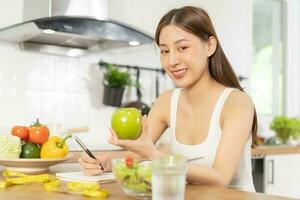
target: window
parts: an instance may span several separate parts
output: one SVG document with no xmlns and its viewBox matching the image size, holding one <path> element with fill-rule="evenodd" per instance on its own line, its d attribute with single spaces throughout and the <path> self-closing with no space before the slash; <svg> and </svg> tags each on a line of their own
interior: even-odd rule
<svg viewBox="0 0 300 200">
<path fill-rule="evenodd" d="M 253 0 L 253 63 L 250 77 L 251 91 L 251 95 L 255 104 L 258 114 L 264 116 L 269 116 L 269 117 L 282 114 L 283 110 L 283 82 L 284 50 L 284 38 L 285 32 L 283 5 L 282 0 Z"/>
</svg>

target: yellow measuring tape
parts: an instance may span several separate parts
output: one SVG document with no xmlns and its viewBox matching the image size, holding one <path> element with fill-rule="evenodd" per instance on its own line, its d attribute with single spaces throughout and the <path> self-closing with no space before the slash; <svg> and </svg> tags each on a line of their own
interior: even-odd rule
<svg viewBox="0 0 300 200">
<path fill-rule="evenodd" d="M 0 180 L 0 189 L 3 189 L 7 187 L 12 185 L 16 185 L 32 183 L 44 183 L 44 188 L 46 191 L 53 192 L 74 193 L 83 195 L 91 197 L 102 198 L 104 198 L 108 196 L 108 191 L 104 189 L 101 189 L 99 184 L 97 183 L 92 183 L 72 182 L 68 182 L 65 189 L 58 179 L 53 175 L 48 174 L 34 175 L 26 175 L 22 173 L 6 170 L 3 171 L 3 176 L 6 180 L 2 182 Z"/>
</svg>

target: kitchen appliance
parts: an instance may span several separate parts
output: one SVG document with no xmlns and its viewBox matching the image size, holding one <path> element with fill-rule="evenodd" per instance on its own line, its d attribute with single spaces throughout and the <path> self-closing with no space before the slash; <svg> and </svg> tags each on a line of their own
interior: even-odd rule
<svg viewBox="0 0 300 200">
<path fill-rule="evenodd" d="M 66 56 L 75 57 L 83 56 L 89 51 L 101 51 L 111 49 L 149 44 L 153 43 L 153 38 L 149 35 L 126 24 L 112 20 L 107 19 L 108 8 L 108 4 L 107 0 L 88 0 L 84 1 L 78 0 L 25 0 L 23 8 L 23 22 L 0 29 L 0 40 L 11 42 L 18 43 L 21 49 Z"/>
</svg>

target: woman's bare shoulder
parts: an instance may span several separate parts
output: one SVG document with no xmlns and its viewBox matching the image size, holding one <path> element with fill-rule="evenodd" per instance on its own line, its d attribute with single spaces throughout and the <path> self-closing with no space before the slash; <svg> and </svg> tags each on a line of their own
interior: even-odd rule
<svg viewBox="0 0 300 200">
<path fill-rule="evenodd" d="M 165 104 L 168 103 L 169 105 L 171 97 L 173 90 L 168 90 L 166 91 L 165 91 L 159 95 L 156 101 L 156 102 Z"/>
<path fill-rule="evenodd" d="M 170 108 L 170 99 L 172 94 L 172 90 L 168 90 L 159 95 L 159 96 L 154 103 L 151 108 L 149 115 L 152 118 L 156 118 L 154 119 L 159 120 L 165 123 L 167 123 L 169 118 Z"/>
<path fill-rule="evenodd" d="M 155 107 L 161 110 L 161 111 L 163 110 L 167 110 L 165 109 L 169 108 L 171 98 L 173 90 L 168 90 L 164 92 L 159 95 L 155 101 L 153 105 L 153 107 Z"/>
<path fill-rule="evenodd" d="M 171 97 L 172 93 L 173 90 L 170 90 L 166 91 L 160 94 L 155 101 L 151 109 L 151 110 L 155 110 L 157 112 L 161 114 L 166 113 L 168 113 L 169 112 L 170 102 Z"/>
<path fill-rule="evenodd" d="M 232 91 L 228 98 L 228 101 L 235 104 L 237 103 L 245 105 L 253 105 L 252 99 L 251 98 L 246 92 L 238 90 L 233 90 L 235 91 Z"/>
<path fill-rule="evenodd" d="M 231 113 L 235 111 L 239 110 L 247 112 L 252 112 L 254 109 L 254 105 L 252 100 L 250 96 L 245 92 L 239 90 L 235 90 L 231 92 L 226 101 L 224 105 L 224 111 L 226 111 L 226 113 Z"/>
</svg>

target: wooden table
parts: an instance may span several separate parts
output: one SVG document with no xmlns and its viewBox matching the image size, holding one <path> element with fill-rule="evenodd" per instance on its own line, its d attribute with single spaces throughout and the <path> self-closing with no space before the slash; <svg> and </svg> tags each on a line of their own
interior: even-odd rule
<svg viewBox="0 0 300 200">
<path fill-rule="evenodd" d="M 204 186 L 187 184 L 186 188 L 185 199 L 188 200 L 195 200 L 193 199 L 202 200 L 202 199 L 209 200 L 211 199 L 216 200 L 256 200 L 288 200 L 289 198 L 267 195 L 259 193 L 246 192 L 230 189 L 221 188 L 209 186 Z M 58 199 L 67 200 L 94 199 L 75 194 L 71 194 L 52 192 L 48 192 L 44 190 L 42 184 L 29 184 L 27 185 L 15 185 L 2 190 L 0 188 L 0 200 L 51 200 Z M 101 184 L 101 187 L 109 190 L 110 196 L 105 199 L 109 200 L 135 200 L 125 194 L 117 184 L 116 182 L 111 183 Z M 69 166 L 71 164 L 62 164 L 50 169 L 50 173 L 69 171 L 74 171 L 75 167 L 77 169 L 79 167 Z M 1 173 L 0 179 L 2 182 L 3 178 Z"/>
</svg>

